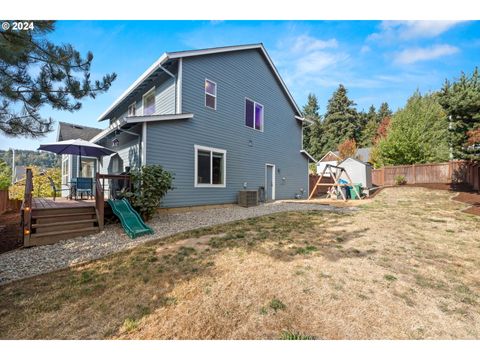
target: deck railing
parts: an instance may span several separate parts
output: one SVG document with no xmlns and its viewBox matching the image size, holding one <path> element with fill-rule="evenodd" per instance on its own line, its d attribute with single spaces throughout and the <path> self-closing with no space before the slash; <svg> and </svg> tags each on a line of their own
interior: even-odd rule
<svg viewBox="0 0 480 360">
<path fill-rule="evenodd" d="M 24 198 L 21 210 L 22 228 L 22 233 L 24 244 L 28 244 L 30 239 L 31 231 L 32 207 L 33 178 L 33 174 L 31 169 L 27 167 L 26 171 L 25 182 L 25 187 Z"/>
</svg>

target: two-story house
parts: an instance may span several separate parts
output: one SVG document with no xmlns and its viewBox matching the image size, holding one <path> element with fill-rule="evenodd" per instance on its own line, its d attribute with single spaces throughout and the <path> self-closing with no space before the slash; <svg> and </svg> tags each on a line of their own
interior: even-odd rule
<svg viewBox="0 0 480 360">
<path fill-rule="evenodd" d="M 308 196 L 308 163 L 312 158 L 302 147 L 302 129 L 304 120 L 298 107 L 262 44 L 254 44 L 197 50 L 165 53 L 132 84 L 97 120 L 110 122 L 107 128 L 93 137 L 90 141 L 114 149 L 117 153 L 98 162 L 97 172 L 106 173 L 121 173 L 127 167 L 134 168 L 147 164 L 159 164 L 174 174 L 174 189 L 166 195 L 162 206 L 169 207 L 232 203 L 236 202 L 238 191 L 244 189 L 258 189 L 263 186 L 266 200 L 304 198 Z"/>
</svg>

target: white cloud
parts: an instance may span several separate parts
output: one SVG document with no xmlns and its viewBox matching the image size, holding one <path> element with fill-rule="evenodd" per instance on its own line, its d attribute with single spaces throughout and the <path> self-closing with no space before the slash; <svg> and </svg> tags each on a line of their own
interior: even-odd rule
<svg viewBox="0 0 480 360">
<path fill-rule="evenodd" d="M 363 45 L 360 50 L 360 53 L 363 54 L 367 53 L 371 51 L 371 48 L 369 46 L 365 45 Z"/>
<path fill-rule="evenodd" d="M 465 21 L 440 21 L 430 20 L 426 21 L 420 20 L 412 20 L 410 21 L 382 21 L 379 32 L 371 34 L 368 38 L 370 40 L 383 40 L 387 41 L 398 40 L 408 40 L 422 38 L 433 38 L 440 35 L 445 32 Z"/>
<path fill-rule="evenodd" d="M 287 40 L 287 43 L 290 42 L 291 46 L 290 50 L 296 53 L 307 53 L 320 50 L 331 48 L 337 48 L 338 44 L 337 39 L 333 38 L 326 40 L 318 39 L 305 34 L 294 38 Z"/>
<path fill-rule="evenodd" d="M 338 66 L 348 60 L 348 55 L 344 52 L 338 49 L 339 45 L 336 39 L 332 38 L 328 39 L 319 39 L 306 34 L 296 36 L 292 36 L 282 39 L 278 44 L 276 49 L 272 52 L 272 56 L 275 62 L 289 81 L 293 81 L 310 76 L 322 76 L 323 72 L 327 70 Z"/>
<path fill-rule="evenodd" d="M 412 48 L 406 49 L 396 54 L 395 59 L 396 64 L 412 64 L 421 61 L 426 61 L 435 59 L 440 57 L 452 55 L 458 52 L 459 50 L 458 48 L 447 44 L 441 45 L 435 45 L 430 47 L 422 48 Z"/>
</svg>

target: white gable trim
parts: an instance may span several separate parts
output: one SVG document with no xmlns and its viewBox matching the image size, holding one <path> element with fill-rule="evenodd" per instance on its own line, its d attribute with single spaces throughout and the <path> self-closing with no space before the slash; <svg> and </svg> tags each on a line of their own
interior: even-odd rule
<svg viewBox="0 0 480 360">
<path fill-rule="evenodd" d="M 268 64 L 283 88 L 292 105 L 295 109 L 299 117 L 302 113 L 276 68 L 262 43 L 258 44 L 255 44 L 223 47 L 198 50 L 193 50 L 167 53 L 165 53 L 153 64 L 123 93 L 114 101 L 112 105 L 99 116 L 98 121 L 106 120 L 106 116 L 117 106 L 124 100 L 145 80 L 165 63 L 166 61 L 174 59 L 180 59 L 188 57 L 198 56 L 245 50 L 256 49 L 260 50 L 267 60 Z"/>
<path fill-rule="evenodd" d="M 332 151 L 328 151 L 318 162 L 322 162 L 324 158 L 328 156 L 330 154 L 334 155 L 337 159 L 340 159 L 340 157 L 333 152 Z"/>
</svg>

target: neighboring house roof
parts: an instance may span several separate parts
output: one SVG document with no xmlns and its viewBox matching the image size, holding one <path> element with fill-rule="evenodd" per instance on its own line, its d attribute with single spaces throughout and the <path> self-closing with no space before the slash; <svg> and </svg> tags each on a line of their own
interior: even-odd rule
<svg viewBox="0 0 480 360">
<path fill-rule="evenodd" d="M 166 52 L 153 64 L 136 80 L 132 84 L 129 88 L 114 101 L 111 106 L 107 109 L 99 116 L 98 121 L 106 120 L 115 108 L 119 105 L 148 78 L 159 69 L 163 69 L 163 65 L 168 61 L 183 58 L 231 52 L 255 49 L 259 50 L 264 56 L 272 71 L 282 87 L 296 112 L 298 116 L 297 119 L 303 121 L 303 116 L 300 109 L 294 100 L 286 85 L 281 77 L 262 43 L 254 44 L 220 47 L 197 50 L 193 50 L 173 52 Z"/>
<path fill-rule="evenodd" d="M 329 161 L 333 161 L 340 160 L 340 157 L 338 155 L 331 151 L 329 151 L 317 162 Z"/>
<path fill-rule="evenodd" d="M 356 152 L 354 157 L 364 162 L 368 162 L 370 158 L 370 154 L 371 148 L 358 148 Z M 340 155 L 338 151 L 334 151 L 332 152 L 336 155 Z"/>
<path fill-rule="evenodd" d="M 59 125 L 57 135 L 57 141 L 61 141 L 75 139 L 80 139 L 88 141 L 103 131 L 101 129 L 63 122 L 59 122 Z"/>
</svg>

